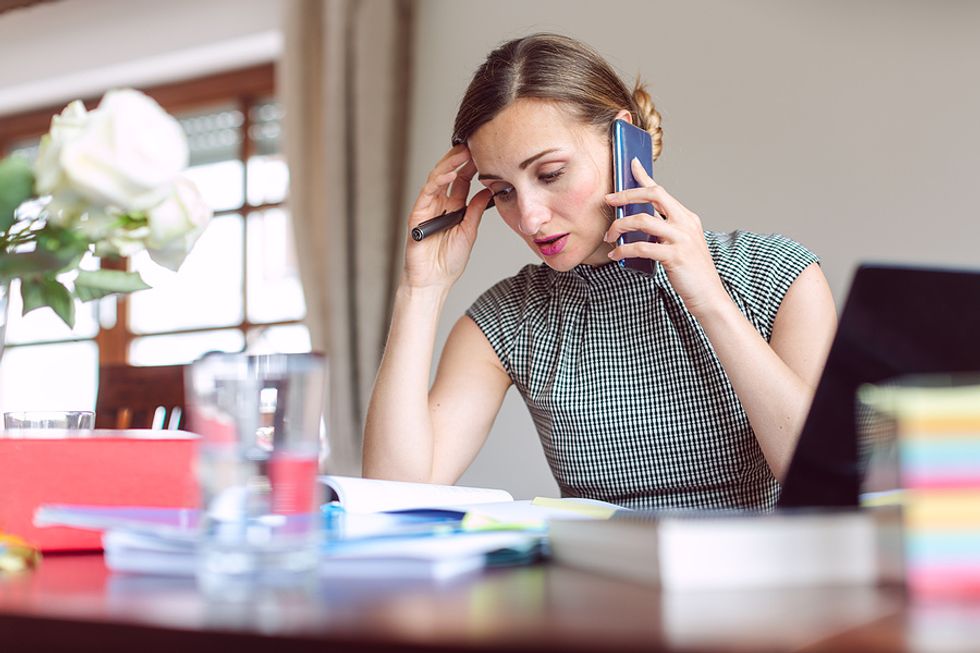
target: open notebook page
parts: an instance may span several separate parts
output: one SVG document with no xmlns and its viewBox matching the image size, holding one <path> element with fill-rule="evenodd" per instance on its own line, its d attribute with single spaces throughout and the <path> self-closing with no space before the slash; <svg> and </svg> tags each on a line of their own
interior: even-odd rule
<svg viewBox="0 0 980 653">
<path fill-rule="evenodd" d="M 499 489 L 477 488 L 369 479 L 328 475 L 319 477 L 321 481 L 335 495 L 334 499 L 349 513 L 368 513 L 386 511 L 428 508 L 454 508 L 476 504 L 509 502 L 514 500 L 508 492 Z"/>
</svg>

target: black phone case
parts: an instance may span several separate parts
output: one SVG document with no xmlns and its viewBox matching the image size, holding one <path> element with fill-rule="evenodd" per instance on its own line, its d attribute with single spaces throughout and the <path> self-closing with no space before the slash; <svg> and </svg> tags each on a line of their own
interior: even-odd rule
<svg viewBox="0 0 980 653">
<path fill-rule="evenodd" d="M 634 178 L 629 165 L 633 158 L 637 158 L 652 177 L 653 173 L 652 141 L 649 133 L 625 121 L 617 119 L 613 121 L 611 132 L 614 192 L 640 187 L 639 183 Z M 650 275 L 654 273 L 655 263 L 652 259 L 638 258 L 627 258 L 619 261 L 620 266 Z M 654 208 L 649 202 L 616 207 L 615 214 L 617 219 L 636 214 L 645 213 L 656 215 Z M 618 239 L 619 245 L 636 242 L 656 242 L 657 238 L 642 232 L 628 232 Z"/>
</svg>

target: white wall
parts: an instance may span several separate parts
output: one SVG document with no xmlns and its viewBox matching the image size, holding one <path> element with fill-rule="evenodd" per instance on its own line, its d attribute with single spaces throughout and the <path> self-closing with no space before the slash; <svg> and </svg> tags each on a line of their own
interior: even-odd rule
<svg viewBox="0 0 980 653">
<path fill-rule="evenodd" d="M 447 149 L 456 106 L 471 74 L 491 48 L 507 39 L 540 30 L 560 31 L 586 40 L 606 55 L 628 80 L 639 74 L 648 82 L 664 118 L 665 150 L 655 169 L 658 180 L 714 230 L 778 231 L 799 240 L 819 254 L 838 302 L 842 301 L 855 264 L 868 260 L 980 266 L 980 224 L 975 190 L 980 167 L 980 3 L 956 2 L 777 0 L 650 1 L 498 0 L 492 3 L 463 0 L 422 0 L 411 136 L 413 150 L 411 186 L 418 188 L 432 163 Z M 520 496 L 554 493 L 555 486 L 543 462 L 532 424 L 519 397 L 512 390 L 484 451 L 463 479 L 464 483 L 506 486 Z M 439 339 L 482 290 L 534 258 L 489 212 L 468 269 L 447 304 Z"/>
<path fill-rule="evenodd" d="M 275 59 L 281 47 L 280 20 L 280 0 L 170 0 L 155 2 L 148 0 L 60 0 L 0 14 L 0 113 L 11 113 L 100 93 L 108 87 L 127 85 L 153 85 Z"/>
</svg>

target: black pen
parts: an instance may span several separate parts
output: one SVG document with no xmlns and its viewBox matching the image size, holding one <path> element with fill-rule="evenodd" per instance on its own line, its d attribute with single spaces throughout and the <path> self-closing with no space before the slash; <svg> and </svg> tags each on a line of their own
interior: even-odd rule
<svg viewBox="0 0 980 653">
<path fill-rule="evenodd" d="M 438 232 L 452 227 L 460 223 L 464 217 L 467 207 L 465 206 L 457 210 L 450 212 L 445 212 L 440 215 L 422 222 L 412 229 L 411 234 L 413 240 L 420 241 L 425 238 Z M 492 197 L 484 209 L 488 209 L 494 206 L 494 201 Z"/>
</svg>

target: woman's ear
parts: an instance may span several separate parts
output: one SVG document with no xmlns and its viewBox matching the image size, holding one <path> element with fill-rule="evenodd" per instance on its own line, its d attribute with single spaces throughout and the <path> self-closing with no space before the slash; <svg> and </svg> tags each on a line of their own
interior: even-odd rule
<svg viewBox="0 0 980 653">
<path fill-rule="evenodd" d="M 615 119 L 620 119 L 630 124 L 633 124 L 631 113 L 627 109 L 622 109 L 616 114 Z"/>
</svg>

